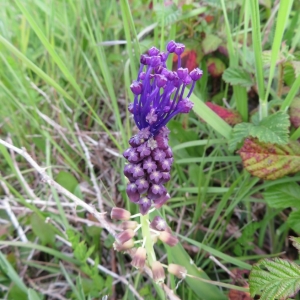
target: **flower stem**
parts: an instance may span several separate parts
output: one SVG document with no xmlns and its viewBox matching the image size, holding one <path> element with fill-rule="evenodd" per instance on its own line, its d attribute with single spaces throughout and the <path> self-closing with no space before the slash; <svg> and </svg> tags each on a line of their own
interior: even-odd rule
<svg viewBox="0 0 300 300">
<path fill-rule="evenodd" d="M 156 258 L 154 250 L 153 243 L 150 232 L 149 225 L 149 214 L 145 214 L 147 215 L 141 215 L 140 219 L 142 228 L 142 232 L 143 238 L 145 238 L 146 239 L 145 244 L 145 249 L 146 249 L 149 266 L 151 267 L 153 262 L 156 261 Z"/>
</svg>

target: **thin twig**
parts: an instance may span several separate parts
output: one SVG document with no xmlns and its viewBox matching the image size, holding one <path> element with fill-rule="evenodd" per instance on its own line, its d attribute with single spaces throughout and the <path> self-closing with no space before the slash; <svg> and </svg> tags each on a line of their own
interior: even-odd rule
<svg viewBox="0 0 300 300">
<path fill-rule="evenodd" d="M 6 211 L 6 212 L 10 219 L 19 236 L 21 241 L 24 242 L 28 242 L 28 240 L 25 233 L 19 223 L 17 218 L 12 210 L 9 202 L 10 194 L 9 190 L 6 185 L 5 182 L 1 181 L 0 182 L 0 183 L 3 189 L 7 195 L 8 197 L 3 201 L 3 205 Z"/>
</svg>

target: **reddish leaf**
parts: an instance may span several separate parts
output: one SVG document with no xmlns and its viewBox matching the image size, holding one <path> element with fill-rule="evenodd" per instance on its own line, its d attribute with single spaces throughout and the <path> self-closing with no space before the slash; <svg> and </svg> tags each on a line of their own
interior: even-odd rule
<svg viewBox="0 0 300 300">
<path fill-rule="evenodd" d="M 249 293 L 241 291 L 235 290 L 230 290 L 228 294 L 228 299 L 231 300 L 250 300 L 253 298 L 251 298 Z"/>
<path fill-rule="evenodd" d="M 187 49 L 181 56 L 181 67 L 186 68 L 188 68 L 189 72 L 190 72 L 198 66 L 197 61 L 197 55 L 196 51 Z M 177 69 L 177 65 L 178 59 L 177 55 L 174 55 L 173 58 L 173 64 L 174 68 L 172 69 Z"/>
<path fill-rule="evenodd" d="M 260 142 L 256 139 L 252 138 L 249 138 L 245 140 L 243 147 L 238 151 L 242 159 L 245 169 L 249 172 L 254 176 L 264 179 L 269 180 L 274 180 L 282 177 L 286 175 L 295 173 L 300 171 L 300 143 L 296 141 L 291 141 L 285 145 L 275 145 L 270 143 L 266 143 Z"/>
<path fill-rule="evenodd" d="M 213 77 L 217 77 L 221 76 L 226 68 L 225 64 L 220 59 L 215 57 L 212 57 L 207 60 L 207 69 L 209 74 Z"/>
<path fill-rule="evenodd" d="M 296 128 L 300 127 L 300 98 L 295 98 L 292 103 L 290 107 L 290 120 L 293 126 Z"/>
<path fill-rule="evenodd" d="M 220 117 L 226 122 L 231 125 L 234 125 L 242 122 L 242 119 L 240 115 L 237 111 L 235 111 L 222 107 L 211 102 L 206 102 L 206 105 L 212 110 Z"/>
</svg>

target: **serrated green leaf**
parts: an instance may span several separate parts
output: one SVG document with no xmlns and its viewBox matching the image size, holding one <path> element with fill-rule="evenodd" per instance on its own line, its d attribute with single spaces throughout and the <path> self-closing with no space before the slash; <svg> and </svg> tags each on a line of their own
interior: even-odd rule
<svg viewBox="0 0 300 300">
<path fill-rule="evenodd" d="M 276 113 L 269 116 L 265 118 L 260 122 L 258 126 L 251 126 L 249 135 L 253 137 L 257 137 L 260 141 L 268 143 L 281 144 L 285 144 L 288 142 L 289 126 L 290 126 L 289 115 L 284 112 L 280 111 Z"/>
<path fill-rule="evenodd" d="M 278 258 L 272 260 L 268 259 L 264 259 L 260 261 L 252 267 L 250 274 L 249 281 L 251 298 L 256 295 L 260 295 L 260 299 L 263 300 L 287 299 L 296 293 L 300 288 L 300 267 L 296 264 L 292 262 Z"/>
<path fill-rule="evenodd" d="M 288 183 L 278 184 L 265 189 L 267 190 L 263 193 L 265 200 L 270 207 L 277 208 L 284 208 L 291 207 L 300 208 L 300 197 L 299 199 L 300 191 L 300 187 L 297 183 L 293 182 Z"/>
<path fill-rule="evenodd" d="M 291 212 L 287 220 L 288 225 L 297 233 L 300 233 L 300 211 L 298 210 Z"/>
<path fill-rule="evenodd" d="M 249 88 L 253 85 L 250 74 L 247 71 L 240 67 L 228 67 L 224 72 L 222 77 L 224 81 L 232 85 L 239 85 L 244 87 Z"/>
<path fill-rule="evenodd" d="M 207 54 L 212 52 L 216 50 L 221 45 L 222 41 L 218 36 L 210 34 L 206 34 L 205 38 L 202 41 L 202 47 L 204 54 Z"/>
<path fill-rule="evenodd" d="M 244 138 L 245 138 L 249 136 L 251 126 L 253 126 L 252 124 L 248 123 L 240 123 L 235 126 L 232 131 L 231 137 L 228 141 L 228 147 L 230 152 L 234 151 L 237 147 L 238 143 L 242 142 Z"/>
<path fill-rule="evenodd" d="M 242 159 L 245 169 L 249 172 L 254 176 L 264 179 L 268 180 L 272 180 L 280 178 L 286 175 L 295 173 L 300 171 L 300 143 L 296 141 L 291 141 L 285 145 L 275 145 L 270 143 L 266 143 L 260 142 L 256 139 L 247 138 L 245 141 L 242 148 L 238 152 Z"/>
</svg>

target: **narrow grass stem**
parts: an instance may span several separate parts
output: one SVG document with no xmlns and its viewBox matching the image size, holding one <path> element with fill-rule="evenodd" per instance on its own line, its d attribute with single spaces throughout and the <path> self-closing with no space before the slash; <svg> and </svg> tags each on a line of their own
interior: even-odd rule
<svg viewBox="0 0 300 300">
<path fill-rule="evenodd" d="M 156 262 L 156 258 L 153 246 L 153 242 L 151 236 L 149 225 L 149 214 L 145 214 L 147 215 L 141 215 L 140 219 L 142 228 L 142 234 L 144 239 L 145 237 L 145 249 L 146 249 L 149 266 L 150 268 L 155 260 Z"/>
</svg>

